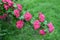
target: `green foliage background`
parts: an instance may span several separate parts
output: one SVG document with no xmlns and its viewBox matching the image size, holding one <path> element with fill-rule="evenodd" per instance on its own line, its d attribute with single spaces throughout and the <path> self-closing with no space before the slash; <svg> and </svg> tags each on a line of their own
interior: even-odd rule
<svg viewBox="0 0 60 40">
<path fill-rule="evenodd" d="M 34 18 L 37 18 L 38 17 L 38 12 L 43 12 L 45 14 L 46 18 L 48 21 L 51 21 L 54 24 L 55 29 L 53 33 L 50 33 L 50 34 L 46 34 L 46 36 L 43 37 L 43 36 L 39 35 L 38 30 L 36 31 L 34 30 L 32 25 L 29 25 L 29 23 L 25 23 L 26 25 L 22 29 L 19 30 L 15 28 L 15 29 L 10 29 L 10 31 L 12 31 L 12 30 L 15 31 L 14 34 L 7 35 L 4 37 L 4 40 L 43 40 L 44 39 L 44 40 L 60 40 L 60 0 L 18 0 L 14 2 L 22 4 L 23 7 L 23 11 L 22 12 L 25 13 L 26 11 L 29 11 L 33 15 Z M 14 23 L 13 23 L 14 24 Z M 12 26 L 13 27 L 13 26 Z M 16 31 L 15 30 L 16 30 Z M 12 32 L 11 32 L 12 33 Z"/>
</svg>

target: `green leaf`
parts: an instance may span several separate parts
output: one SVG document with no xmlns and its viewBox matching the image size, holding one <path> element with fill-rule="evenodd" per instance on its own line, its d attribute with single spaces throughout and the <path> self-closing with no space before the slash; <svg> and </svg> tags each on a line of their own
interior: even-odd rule
<svg viewBox="0 0 60 40">
<path fill-rule="evenodd" d="M 18 18 L 22 20 L 23 18 L 24 20 L 24 16 L 22 16 Z"/>
<path fill-rule="evenodd" d="M 46 25 L 47 25 L 47 21 L 46 20 L 42 23 Z"/>
<path fill-rule="evenodd" d="M 17 8 L 17 4 L 16 6 L 15 2 L 13 6 L 16 8 Z"/>
<path fill-rule="evenodd" d="M 33 17 L 30 22 L 32 25 L 35 20 L 35 18 Z"/>
<path fill-rule="evenodd" d="M 6 33 L 0 33 L 0 36 L 2 36 L 6 35 Z"/>
</svg>

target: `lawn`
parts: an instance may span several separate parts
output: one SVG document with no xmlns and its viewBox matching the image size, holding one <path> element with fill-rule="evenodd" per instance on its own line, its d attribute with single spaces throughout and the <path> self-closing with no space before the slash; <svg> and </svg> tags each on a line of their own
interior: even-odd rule
<svg viewBox="0 0 60 40">
<path fill-rule="evenodd" d="M 33 28 L 33 26 L 26 23 L 25 22 L 26 26 L 23 26 L 25 27 L 19 30 L 17 31 L 19 32 L 15 32 L 18 34 L 9 35 L 5 36 L 5 39 L 3 40 L 60 40 L 60 0 L 19 0 L 15 2 L 18 3 L 22 4 L 23 8 L 23 9 L 22 13 L 26 13 L 24 12 L 28 11 L 32 14 L 34 18 L 37 18 L 38 16 L 38 12 L 42 12 L 45 16 L 47 20 L 52 22 L 53 23 L 55 28 L 54 32 L 50 33 L 51 34 L 46 34 L 44 37 L 39 34 L 37 30 L 35 31 Z"/>
</svg>

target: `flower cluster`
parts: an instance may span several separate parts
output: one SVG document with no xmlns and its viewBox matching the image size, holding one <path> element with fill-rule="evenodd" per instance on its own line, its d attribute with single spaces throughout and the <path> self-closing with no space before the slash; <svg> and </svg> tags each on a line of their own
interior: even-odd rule
<svg viewBox="0 0 60 40">
<path fill-rule="evenodd" d="M 9 18 L 9 16 L 11 16 L 17 20 L 16 23 L 16 27 L 19 29 L 23 28 L 25 22 L 29 22 L 29 24 L 32 19 L 32 14 L 29 12 L 28 11 L 24 14 L 22 15 L 24 16 L 21 15 L 22 9 L 22 5 L 20 4 L 16 4 L 11 0 L 2 0 L 2 4 L 1 5 L 3 6 L 0 6 L 1 7 L 3 7 L 4 8 L 0 10 L 0 11 L 2 12 L 0 15 L 0 19 L 4 20 L 5 19 Z M 43 13 L 42 15 L 41 11 L 38 16 L 38 19 L 33 22 L 32 24 L 34 28 L 34 30 L 37 30 L 41 28 L 41 30 L 39 30 L 39 34 L 44 35 L 46 34 L 45 28 L 44 28 L 46 25 L 50 33 L 53 32 L 54 28 L 53 24 L 52 23 L 52 22 L 45 24 L 44 25 L 45 19 L 45 17 Z M 21 16 L 24 18 L 20 19 L 22 17 Z M 3 11 L 1 11 L 1 10 L 5 10 Z M 15 5 L 16 5 L 16 6 L 15 7 Z M 42 26 L 42 24 L 43 24 L 43 25 Z"/>
<path fill-rule="evenodd" d="M 35 30 L 40 29 L 38 28 L 42 28 L 39 32 L 39 34 L 44 35 L 48 32 L 45 32 L 49 30 L 50 33 L 53 32 L 54 28 L 53 24 L 51 23 L 53 22 L 47 23 L 49 24 L 44 24 L 45 18 L 44 13 L 43 15 L 40 11 L 38 19 L 39 17 L 39 19 L 34 21 L 33 25 Z M 48 30 L 47 30 L 43 27 L 47 26 Z M 44 23 L 43 24 L 43 25 L 40 24 Z"/>
<path fill-rule="evenodd" d="M 22 11 L 22 5 L 21 4 L 16 4 L 12 0 L 2 0 L 2 4 L 1 5 L 3 5 L 3 7 L 5 11 L 5 13 L 2 14 L 2 15 L 0 15 L 0 19 L 6 19 L 8 17 L 9 18 L 9 15 L 11 15 L 12 14 L 14 19 L 16 17 L 16 19 L 18 19 L 18 21 L 16 22 L 16 26 L 18 29 L 21 29 L 23 26 L 24 25 L 24 20 L 26 21 L 30 21 L 32 19 L 32 15 L 29 12 L 27 12 L 23 15 L 24 19 L 22 20 L 22 19 L 19 19 L 21 16 L 20 14 L 21 14 L 21 11 Z M 1 9 L 2 10 L 2 9 Z M 10 14 L 9 14 L 10 13 Z M 2 16 L 3 15 L 3 16 Z"/>
</svg>

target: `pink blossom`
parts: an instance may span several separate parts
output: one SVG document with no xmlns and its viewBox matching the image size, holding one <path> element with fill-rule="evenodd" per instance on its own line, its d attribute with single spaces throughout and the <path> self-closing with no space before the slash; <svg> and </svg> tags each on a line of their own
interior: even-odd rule
<svg viewBox="0 0 60 40">
<path fill-rule="evenodd" d="M 13 2 L 10 0 L 6 0 L 6 1 L 10 7 L 13 6 Z"/>
<path fill-rule="evenodd" d="M 20 29 L 23 27 L 24 23 L 24 21 L 22 20 L 20 20 L 16 22 L 16 26 L 19 30 Z"/>
<path fill-rule="evenodd" d="M 6 0 L 2 0 L 3 3 L 6 3 Z"/>
<path fill-rule="evenodd" d="M 2 0 L 3 3 L 6 3 L 12 1 L 10 0 Z"/>
<path fill-rule="evenodd" d="M 19 10 L 17 8 L 15 11 L 14 9 L 14 14 L 16 17 L 17 19 L 20 15 Z"/>
<path fill-rule="evenodd" d="M 24 16 L 24 17 L 26 21 L 30 21 L 32 17 L 32 15 L 28 12 L 26 12 Z"/>
<path fill-rule="evenodd" d="M 6 2 L 10 2 L 12 0 L 6 0 Z"/>
<path fill-rule="evenodd" d="M 22 11 L 22 5 L 21 4 L 17 4 L 18 9 L 21 11 Z"/>
<path fill-rule="evenodd" d="M 0 19 L 3 19 L 7 17 L 7 14 L 3 14 L 3 16 L 0 16 Z"/>
<path fill-rule="evenodd" d="M 49 27 L 49 31 L 50 33 L 54 31 L 54 27 L 50 28 Z"/>
<path fill-rule="evenodd" d="M 49 32 L 53 32 L 54 28 L 53 24 L 51 22 L 46 25 L 49 27 Z"/>
<path fill-rule="evenodd" d="M 0 16 L 0 19 L 4 19 L 4 17 L 2 16 Z"/>
<path fill-rule="evenodd" d="M 9 1 L 8 4 L 10 7 L 13 6 L 14 3 L 11 1 Z"/>
<path fill-rule="evenodd" d="M 39 14 L 39 20 L 40 22 L 44 22 L 45 18 L 44 14 L 40 13 Z"/>
<path fill-rule="evenodd" d="M 39 29 L 40 28 L 40 24 L 39 20 L 35 20 L 33 24 L 35 30 Z"/>
<path fill-rule="evenodd" d="M 8 10 L 9 6 L 6 4 L 4 4 L 5 11 L 6 10 Z"/>
<path fill-rule="evenodd" d="M 44 35 L 47 33 L 43 30 L 41 30 L 40 29 L 39 34 Z"/>
</svg>

